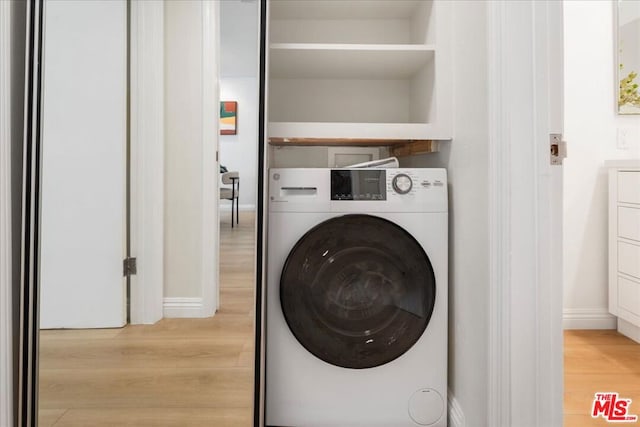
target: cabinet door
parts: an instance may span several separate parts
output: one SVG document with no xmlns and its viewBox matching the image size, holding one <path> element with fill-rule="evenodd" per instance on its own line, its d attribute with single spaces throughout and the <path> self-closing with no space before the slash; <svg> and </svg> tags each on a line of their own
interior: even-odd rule
<svg viewBox="0 0 640 427">
<path fill-rule="evenodd" d="M 637 208 L 622 206 L 618 206 L 618 227 L 617 231 L 618 237 L 638 241 L 640 242 L 640 206 Z"/>
<path fill-rule="evenodd" d="M 618 277 L 617 283 L 618 289 L 618 294 L 619 316 L 625 320 L 638 326 L 640 326 L 640 281 L 636 281 L 625 277 Z"/>
<path fill-rule="evenodd" d="M 618 171 L 618 202 L 640 204 L 640 171 Z"/>
</svg>

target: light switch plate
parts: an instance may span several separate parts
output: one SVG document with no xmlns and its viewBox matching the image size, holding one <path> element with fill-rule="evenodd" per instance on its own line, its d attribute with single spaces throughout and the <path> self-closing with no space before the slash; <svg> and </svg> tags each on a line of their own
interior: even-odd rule
<svg viewBox="0 0 640 427">
<path fill-rule="evenodd" d="M 623 127 L 625 128 L 621 127 L 617 129 L 617 149 L 624 150 L 628 150 L 629 148 L 629 138 L 631 137 L 630 132 L 631 134 L 631 128 Z"/>
<path fill-rule="evenodd" d="M 629 150 L 633 148 L 640 147 L 640 126 L 626 126 L 622 127 L 618 127 L 617 132 L 617 142 L 616 147 L 620 150 Z"/>
</svg>

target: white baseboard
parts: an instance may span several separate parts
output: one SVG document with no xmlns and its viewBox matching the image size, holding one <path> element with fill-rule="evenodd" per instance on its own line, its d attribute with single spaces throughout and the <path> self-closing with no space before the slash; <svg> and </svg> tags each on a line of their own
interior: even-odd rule
<svg viewBox="0 0 640 427">
<path fill-rule="evenodd" d="M 465 417 L 461 407 L 459 403 L 451 391 L 452 390 L 448 390 L 447 400 L 448 402 L 448 425 L 451 427 L 466 427 L 466 422 Z"/>
<path fill-rule="evenodd" d="M 563 309 L 563 329 L 617 329 L 617 318 L 609 313 L 607 309 Z"/>
<path fill-rule="evenodd" d="M 206 313 L 205 310 L 202 297 L 165 297 L 163 300 L 163 314 L 165 318 L 197 318 L 210 317 L 210 314 Z"/>
<path fill-rule="evenodd" d="M 257 209 L 256 208 L 255 204 L 240 204 L 238 208 L 239 208 L 239 211 L 254 211 Z M 231 204 L 230 202 L 228 203 L 223 203 L 219 204 L 220 211 L 230 211 L 231 209 Z"/>
</svg>

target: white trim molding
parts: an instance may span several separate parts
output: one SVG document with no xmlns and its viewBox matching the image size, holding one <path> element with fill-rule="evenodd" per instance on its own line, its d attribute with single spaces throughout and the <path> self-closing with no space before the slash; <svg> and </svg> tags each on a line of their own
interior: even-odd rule
<svg viewBox="0 0 640 427">
<path fill-rule="evenodd" d="M 13 426 L 13 377 L 12 324 L 12 273 L 11 200 L 11 108 L 11 81 L 12 11 L 12 2 L 1 0 L 0 5 L 0 426 Z"/>
<path fill-rule="evenodd" d="M 202 211 L 201 228 L 202 232 L 201 261 L 201 287 L 203 299 L 203 309 L 206 315 L 213 316 L 219 306 L 219 210 L 218 206 L 219 198 L 219 165 L 216 161 L 219 141 L 219 82 L 219 20 L 220 2 L 204 1 L 202 5 L 202 71 L 201 75 L 202 93 L 201 109 L 202 113 L 202 198 Z"/>
<path fill-rule="evenodd" d="M 567 308 L 563 310 L 563 329 L 617 329 L 617 319 L 615 315 L 610 314 L 606 308 L 576 309 Z"/>
<path fill-rule="evenodd" d="M 199 297 L 165 297 L 163 300 L 163 313 L 165 318 L 201 318 L 211 316 L 206 312 L 203 301 L 203 298 Z"/>
<path fill-rule="evenodd" d="M 463 410 L 458 401 L 450 390 L 448 390 L 447 400 L 448 404 L 448 425 L 451 427 L 466 427 L 466 421 Z"/>
<path fill-rule="evenodd" d="M 163 314 L 164 256 L 164 68 L 164 3 L 160 0 L 131 2 L 130 55 L 130 97 L 131 191 L 130 195 L 131 211 L 131 253 L 137 260 L 137 274 L 131 277 L 131 324 L 152 324 L 161 319 Z"/>
<path fill-rule="evenodd" d="M 488 418 L 488 424 L 497 427 L 506 427 L 510 425 L 511 414 L 510 407 L 510 332 L 509 328 L 510 306 L 510 264 L 505 261 L 510 250 L 510 223 L 509 208 L 511 191 L 508 166 L 510 157 L 509 130 L 505 99 L 504 77 L 507 72 L 504 59 L 506 22 L 504 6 L 501 2 L 491 2 L 488 6 L 488 28 L 489 124 L 489 249 L 490 253 L 489 280 L 489 327 Z"/>
</svg>

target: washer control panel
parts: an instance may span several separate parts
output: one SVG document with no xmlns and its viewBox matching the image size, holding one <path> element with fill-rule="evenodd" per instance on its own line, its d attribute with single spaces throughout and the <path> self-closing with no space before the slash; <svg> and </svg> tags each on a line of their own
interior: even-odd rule
<svg viewBox="0 0 640 427">
<path fill-rule="evenodd" d="M 414 195 L 418 192 L 445 186 L 444 181 L 436 178 L 427 178 L 416 169 L 331 169 L 330 174 L 331 201 L 383 201 L 395 196 Z"/>
<path fill-rule="evenodd" d="M 446 212 L 448 208 L 447 183 L 446 169 L 441 168 L 272 168 L 270 172 L 269 195 L 269 211 L 288 212 Z"/>
</svg>

